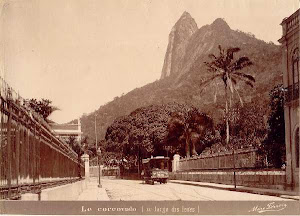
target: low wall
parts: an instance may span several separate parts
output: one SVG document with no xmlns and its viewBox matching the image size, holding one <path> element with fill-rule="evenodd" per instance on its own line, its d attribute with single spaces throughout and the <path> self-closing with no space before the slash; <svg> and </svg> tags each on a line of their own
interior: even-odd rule
<svg viewBox="0 0 300 216">
<path fill-rule="evenodd" d="M 272 169 L 274 170 L 236 170 L 236 181 L 237 185 L 245 186 L 266 188 L 281 189 L 285 189 L 285 171 Z M 193 181 L 204 182 L 217 183 L 233 185 L 234 183 L 234 177 L 233 170 L 202 170 L 200 171 L 190 171 L 174 172 L 170 173 L 170 179 L 177 180 Z"/>
<path fill-rule="evenodd" d="M 118 177 L 118 178 L 122 179 L 131 180 L 140 180 L 141 178 L 139 174 L 137 173 L 124 173 L 124 174 Z"/>
<path fill-rule="evenodd" d="M 90 166 L 89 169 L 90 177 L 98 177 L 99 173 L 99 168 L 98 166 Z M 103 171 L 103 166 L 101 166 L 101 170 L 100 171 L 101 171 L 100 176 L 104 175 L 103 174 L 102 169 Z"/>
<path fill-rule="evenodd" d="M 110 168 L 104 167 L 102 164 L 101 166 L 101 171 L 100 176 L 118 176 L 120 175 L 120 171 L 119 168 Z M 90 177 L 98 177 L 99 173 L 99 167 L 97 166 L 90 166 L 89 169 L 89 173 Z"/>
<path fill-rule="evenodd" d="M 41 192 L 40 196 L 40 200 L 44 201 L 57 200 L 77 200 L 78 197 L 83 190 L 87 188 L 87 180 L 82 180 L 73 183 L 60 186 L 46 189 Z"/>
</svg>

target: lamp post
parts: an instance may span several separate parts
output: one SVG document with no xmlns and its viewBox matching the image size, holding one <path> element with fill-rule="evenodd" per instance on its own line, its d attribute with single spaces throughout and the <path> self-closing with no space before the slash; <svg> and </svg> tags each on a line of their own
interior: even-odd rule
<svg viewBox="0 0 300 216">
<path fill-rule="evenodd" d="M 98 183 L 99 181 L 98 187 L 101 188 L 102 188 L 100 176 L 101 174 L 101 169 L 99 157 L 101 155 L 101 151 L 100 146 L 97 151 L 97 155 L 98 169 Z"/>
<path fill-rule="evenodd" d="M 96 116 L 97 118 L 97 114 L 95 112 L 95 134 L 96 146 L 95 144 L 97 158 L 98 174 L 98 187 L 100 188 L 102 187 L 100 179 L 100 172 L 101 174 L 100 169 L 99 156 L 101 153 L 100 146 L 98 150 L 97 134 L 97 127 L 96 125 L 97 121 Z"/>
</svg>

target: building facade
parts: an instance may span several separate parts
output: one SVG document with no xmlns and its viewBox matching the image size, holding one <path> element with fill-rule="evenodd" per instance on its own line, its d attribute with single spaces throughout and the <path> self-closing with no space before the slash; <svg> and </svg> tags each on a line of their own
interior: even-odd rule
<svg viewBox="0 0 300 216">
<path fill-rule="evenodd" d="M 77 121 L 77 123 L 61 124 L 51 124 L 51 127 L 53 131 L 54 131 L 57 136 L 58 137 L 64 140 L 64 141 L 68 141 L 69 139 L 69 137 L 75 137 L 75 138 L 79 143 L 81 140 L 82 134 L 81 127 L 81 123 L 79 118 Z"/>
<path fill-rule="evenodd" d="M 299 16 L 300 11 L 298 10 L 287 18 L 284 19 L 281 24 L 283 33 L 281 39 L 278 39 L 282 46 L 283 83 L 285 90 L 285 103 L 284 107 L 285 127 L 286 156 L 286 181 L 287 185 L 294 189 L 299 188 L 299 116 L 299 69 L 299 39 Z"/>
</svg>

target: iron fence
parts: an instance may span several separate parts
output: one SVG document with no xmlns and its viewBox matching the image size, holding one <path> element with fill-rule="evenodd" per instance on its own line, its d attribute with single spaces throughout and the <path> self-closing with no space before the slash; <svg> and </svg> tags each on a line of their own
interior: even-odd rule
<svg viewBox="0 0 300 216">
<path fill-rule="evenodd" d="M 43 118 L 27 106 L 26 101 L 22 98 L 1 78 L 0 81 L 0 199 L 19 199 L 22 193 L 30 192 L 33 193 L 39 193 L 43 188 L 50 187 L 76 181 L 84 176 L 84 166 L 76 153 L 63 141 L 57 138 L 49 126 Z"/>
<path fill-rule="evenodd" d="M 233 151 L 222 152 L 220 153 L 216 153 L 208 155 L 202 155 L 194 157 L 186 158 L 180 158 L 178 166 L 178 171 L 199 170 L 217 170 L 237 168 L 255 168 L 257 165 L 259 157 L 257 154 L 257 149 L 252 148 L 250 149 L 241 149 Z"/>
</svg>

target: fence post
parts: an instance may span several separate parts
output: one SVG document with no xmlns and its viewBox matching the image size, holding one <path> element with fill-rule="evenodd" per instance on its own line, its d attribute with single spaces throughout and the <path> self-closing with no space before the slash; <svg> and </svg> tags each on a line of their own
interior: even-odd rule
<svg viewBox="0 0 300 216">
<path fill-rule="evenodd" d="M 218 157 L 217 155 L 218 159 L 218 167 L 216 168 L 220 169 L 220 152 L 218 150 Z"/>
<path fill-rule="evenodd" d="M 3 177 L 4 176 L 3 169 L 3 153 L 2 149 L 4 144 L 3 139 L 0 139 L 0 150 L 1 148 L 0 155 L 0 186 L 3 186 L 4 185 L 3 180 L 4 180 Z M 1 97 L 1 88 L 0 91 L 0 107 L 1 105 L 0 110 L 0 137 L 3 137 L 3 114 L 1 109 L 3 101 Z M 0 199 L 3 199 L 2 193 L 0 193 Z"/>
<path fill-rule="evenodd" d="M 26 146 L 25 144 L 26 152 L 26 157 L 25 155 L 26 161 L 26 181 L 25 181 L 28 185 L 30 182 L 29 183 L 30 179 L 30 161 L 29 154 L 30 152 L 29 145 L 30 147 L 29 140 L 30 142 L 29 138 L 30 134 L 29 130 L 30 131 L 28 128 L 30 127 L 28 127 L 29 123 L 28 121 L 30 120 L 26 119 L 27 121 L 26 136 Z"/>
<path fill-rule="evenodd" d="M 233 162 L 234 176 L 234 188 L 236 188 L 236 172 L 235 159 L 235 155 L 234 146 L 233 149 Z"/>
<path fill-rule="evenodd" d="M 36 157 L 36 140 L 37 142 L 36 137 L 36 125 L 34 125 L 33 133 L 33 137 L 31 145 L 32 145 L 32 156 L 33 154 L 32 161 L 33 159 L 32 163 L 33 161 L 32 173 L 33 181 L 34 191 L 36 188 L 36 160 L 37 162 Z"/>
<path fill-rule="evenodd" d="M 17 109 L 16 118 L 16 126 L 15 130 L 16 140 L 15 138 L 16 146 L 16 174 L 17 182 L 16 182 L 18 187 L 19 187 L 20 181 L 20 150 L 20 119 L 19 121 L 20 115 L 19 107 L 18 105 Z M 19 102 L 18 104 L 19 105 Z"/>
<path fill-rule="evenodd" d="M 12 157 L 11 146 L 11 116 L 12 114 L 10 98 L 8 98 L 7 103 L 8 111 L 9 111 L 8 115 L 7 128 L 7 157 L 8 161 L 7 165 L 7 174 L 8 192 L 8 196 L 10 199 L 11 195 L 11 161 Z"/>
<path fill-rule="evenodd" d="M 40 129 L 37 130 L 37 134 L 38 138 L 37 136 L 36 151 L 37 149 L 36 154 L 37 159 L 36 172 L 36 177 L 38 184 L 38 188 L 39 198 L 40 200 L 40 194 L 41 190 L 40 183 L 40 166 L 41 168 L 40 163 L 40 153 L 41 137 L 41 133 Z"/>
</svg>

